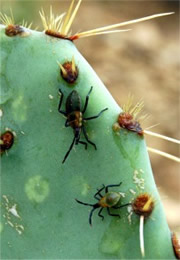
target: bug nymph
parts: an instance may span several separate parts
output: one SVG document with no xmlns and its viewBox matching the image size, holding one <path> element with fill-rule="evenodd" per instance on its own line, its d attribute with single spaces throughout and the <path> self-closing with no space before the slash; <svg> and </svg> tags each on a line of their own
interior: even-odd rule
<svg viewBox="0 0 180 260">
<path fill-rule="evenodd" d="M 103 187 L 97 191 L 97 192 L 94 196 L 95 199 L 99 201 L 98 202 L 94 204 L 85 203 L 80 201 L 76 199 L 75 200 L 79 203 L 87 206 L 91 206 L 92 208 L 92 209 L 89 215 L 89 223 L 92 227 L 92 215 L 95 209 L 100 208 L 99 213 L 98 211 L 98 216 L 102 218 L 102 220 L 104 220 L 104 216 L 101 213 L 104 208 L 107 208 L 107 211 L 110 216 L 119 217 L 121 216 L 118 214 L 113 214 L 110 212 L 110 208 L 117 209 L 119 209 L 126 206 L 131 205 L 130 203 L 125 204 L 120 206 L 118 206 L 119 201 L 120 203 L 121 196 L 120 192 L 110 192 L 107 190 L 111 187 L 118 187 L 123 183 L 121 182 L 118 184 L 114 185 L 110 185 L 104 186 L 103 184 Z M 100 193 L 105 189 L 105 194 L 104 196 Z"/>
<path fill-rule="evenodd" d="M 74 132 L 74 137 L 72 142 L 62 162 L 63 163 L 64 163 L 68 156 L 74 145 L 75 144 L 76 145 L 80 143 L 84 145 L 86 150 L 87 148 L 87 142 L 88 142 L 89 143 L 96 149 L 97 149 L 96 144 L 89 140 L 89 139 L 85 129 L 84 122 L 90 120 L 98 118 L 102 113 L 108 109 L 109 108 L 106 108 L 101 111 L 96 115 L 91 117 L 84 117 L 84 112 L 85 114 L 88 105 L 89 97 L 90 94 L 93 88 L 92 86 L 86 97 L 85 103 L 83 108 L 81 111 L 81 99 L 77 91 L 73 90 L 69 95 L 67 98 L 66 103 L 66 110 L 64 111 L 61 110 L 61 107 L 63 99 L 63 94 L 60 88 L 59 91 L 61 95 L 59 104 L 58 109 L 58 111 L 66 117 L 67 117 L 65 124 L 65 128 L 70 126 L 73 128 Z M 86 140 L 86 142 L 80 140 L 81 131 L 82 131 Z"/>
</svg>

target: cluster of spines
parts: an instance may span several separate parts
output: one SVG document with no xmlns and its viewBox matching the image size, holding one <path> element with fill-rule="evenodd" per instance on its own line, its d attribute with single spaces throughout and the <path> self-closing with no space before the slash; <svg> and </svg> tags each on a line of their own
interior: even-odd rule
<svg viewBox="0 0 180 260">
<path fill-rule="evenodd" d="M 5 31 L 6 35 L 10 37 L 18 35 L 26 36 L 30 33 L 25 32 L 24 28 L 30 29 L 32 25 L 32 23 L 28 24 L 29 23 L 24 20 L 20 23 L 16 24 L 15 21 L 11 8 L 10 11 L 10 16 L 8 16 L 5 14 L 0 13 L 0 21 L 6 26 Z"/>
<path fill-rule="evenodd" d="M 142 100 L 133 105 L 133 96 L 129 94 L 127 101 L 122 107 L 123 111 L 118 115 L 117 122 L 114 123 L 112 127 L 114 131 L 115 132 L 119 132 L 121 128 L 137 133 L 139 136 L 143 136 L 144 134 L 152 136 L 172 142 L 178 144 L 180 144 L 180 140 L 179 140 L 169 137 L 147 130 L 155 126 L 152 126 L 145 129 L 142 128 L 141 123 L 149 118 L 149 114 L 141 114 L 144 106 L 144 102 Z M 157 149 L 149 147 L 147 147 L 148 151 L 162 156 L 180 163 L 180 158 L 165 152 L 160 151 Z"/>
<path fill-rule="evenodd" d="M 82 32 L 81 32 L 74 34 L 71 33 L 71 27 L 75 18 L 79 8 L 82 1 L 83 0 L 78 0 L 76 5 L 74 8 L 75 0 L 72 0 L 72 1 L 68 10 L 67 13 L 63 13 L 60 15 L 56 16 L 53 14 L 52 7 L 50 7 L 50 15 L 46 16 L 44 11 L 43 9 L 39 12 L 41 18 L 45 33 L 53 37 L 61 38 L 66 39 L 73 41 L 78 39 L 81 38 L 105 34 L 130 31 L 130 29 L 117 30 L 116 28 L 122 27 L 128 25 L 145 21 L 156 18 L 173 14 L 173 12 L 164 13 L 156 14 L 124 22 L 110 25 Z M 0 17 L 0 21 L 7 26 L 11 25 L 15 25 L 13 15 L 11 10 L 11 15 L 10 17 L 5 14 L 1 14 Z M 30 28 L 32 24 L 28 25 L 25 21 L 20 25 Z"/>
<path fill-rule="evenodd" d="M 78 77 L 78 75 L 79 71 L 77 66 L 75 62 L 74 56 L 73 56 L 71 61 L 67 61 L 62 64 L 59 62 L 57 62 L 60 68 L 60 73 L 62 77 L 67 83 L 71 84 L 75 83 Z"/>
<path fill-rule="evenodd" d="M 157 14 L 137 19 L 124 22 L 116 24 L 106 26 L 74 34 L 72 34 L 70 30 L 78 10 L 82 1 L 83 0 L 78 0 L 76 5 L 74 9 L 74 6 L 75 0 L 72 0 L 71 4 L 67 12 L 62 14 L 58 16 L 55 16 L 52 11 L 52 7 L 50 7 L 50 13 L 49 17 L 45 15 L 43 8 L 40 12 L 40 15 L 45 32 L 47 34 L 53 37 L 61 38 L 66 39 L 73 41 L 78 39 L 81 38 L 105 34 L 130 31 L 129 30 L 131 29 L 115 30 L 114 29 L 131 24 L 132 24 L 145 21 L 159 17 L 169 15 L 173 14 L 171 13 L 173 12 Z"/>
<path fill-rule="evenodd" d="M 123 110 L 124 111 L 120 113 L 118 117 L 118 123 L 121 128 L 124 128 L 130 131 L 136 132 L 138 135 L 142 136 L 144 133 L 142 128 L 140 124 L 143 120 L 147 119 L 148 115 L 143 115 L 139 116 L 144 106 L 144 102 L 142 100 L 138 102 L 134 107 L 133 102 L 133 96 L 129 95 L 127 102 L 127 103 L 124 104 L 122 108 Z"/>
</svg>

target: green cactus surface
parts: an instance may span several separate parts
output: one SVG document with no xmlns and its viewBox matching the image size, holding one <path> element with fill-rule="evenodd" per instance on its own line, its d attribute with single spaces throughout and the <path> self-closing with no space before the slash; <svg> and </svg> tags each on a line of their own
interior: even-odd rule
<svg viewBox="0 0 180 260">
<path fill-rule="evenodd" d="M 110 191 L 121 192 L 120 204 L 131 203 L 139 194 L 146 193 L 150 194 L 155 202 L 153 211 L 150 217 L 145 220 L 144 229 L 145 255 L 144 259 L 175 259 L 171 242 L 171 236 L 157 189 L 154 180 L 144 137 L 124 129 L 114 132 L 112 126 L 117 120 L 118 115 L 122 111 L 88 63 L 79 52 L 72 41 L 54 38 L 39 32 L 25 29 L 28 33 L 12 37 L 8 37 L 5 33 L 5 26 L 0 26 L 1 86 L 1 133 L 10 130 L 14 135 L 14 142 L 11 148 L 3 153 L 1 157 L 1 220 L 0 224 L 1 240 L 1 259 L 142 259 L 139 238 L 139 229 L 140 217 L 131 211 L 131 207 L 110 210 L 115 214 L 120 214 L 121 218 L 109 216 L 105 208 L 102 213 L 104 220 L 98 217 L 98 210 L 93 213 L 91 227 L 88 221 L 90 207 L 78 204 L 75 199 L 92 204 L 97 202 L 93 196 L 102 185 L 117 184 L 122 182 L 122 186 L 110 188 Z M 64 164 L 62 164 L 63 159 L 71 144 L 74 136 L 73 129 L 65 126 L 66 118 L 58 112 L 60 96 L 58 92 L 59 87 L 64 94 L 62 109 L 65 110 L 65 101 L 72 90 L 76 90 L 81 98 L 83 107 L 87 94 L 93 85 L 85 117 L 90 117 L 96 115 L 104 108 L 109 108 L 100 117 L 91 121 L 87 121 L 85 126 L 89 139 L 96 144 L 97 150 L 89 143 L 87 149 L 81 144 L 75 145 Z M 73 56 L 79 72 L 78 77 L 74 84 L 69 84 L 61 77 L 59 65 L 72 60 Z M 82 133 L 81 140 L 85 141 Z"/>
</svg>

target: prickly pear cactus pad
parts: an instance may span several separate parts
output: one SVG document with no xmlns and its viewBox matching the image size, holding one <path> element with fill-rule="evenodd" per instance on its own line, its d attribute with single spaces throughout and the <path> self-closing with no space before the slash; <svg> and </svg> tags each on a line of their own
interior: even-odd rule
<svg viewBox="0 0 180 260">
<path fill-rule="evenodd" d="M 42 32 L 37 32 L 21 26 L 21 30 L 15 27 L 17 34 L 9 37 L 6 32 L 7 25 L 0 25 L 1 87 L 1 215 L 0 229 L 1 235 L 1 259 L 155 259 L 175 259 L 174 253 L 171 241 L 171 236 L 153 177 L 143 133 L 139 136 L 137 129 L 138 125 L 133 122 L 133 131 L 125 127 L 114 126 L 118 121 L 118 116 L 122 111 L 96 74 L 77 49 L 72 40 L 53 37 Z M 77 203 L 76 199 L 85 203 L 93 204 L 97 203 L 102 210 L 98 217 L 98 208 L 94 211 L 92 217 L 92 226 L 89 225 L 89 213 L 93 208 Z M 70 83 L 62 77 L 67 73 L 65 64 L 69 63 L 71 67 L 71 75 L 76 72 L 75 80 Z M 103 188 L 98 200 L 94 198 L 94 194 L 105 185 L 117 185 L 121 182 L 121 186 L 109 187 L 109 192 Z M 72 91 L 76 91 L 77 99 L 73 98 L 69 101 L 70 110 L 68 113 L 66 100 Z M 61 164 L 76 135 L 73 147 L 63 164 Z M 107 199 L 110 194 L 110 200 L 115 193 L 119 199 L 112 204 Z M 87 107 L 83 114 L 88 92 L 89 96 Z M 100 116 L 91 120 L 85 120 L 96 115 Z M 67 114 L 59 113 L 58 107 Z M 148 199 L 142 204 L 141 197 Z M 130 204 L 125 207 L 117 208 L 124 204 Z M 98 115 L 104 108 L 109 109 Z M 73 113 L 79 109 L 79 115 Z M 59 105 L 63 94 L 61 108 Z M 80 136 L 76 136 L 77 130 Z"/>
</svg>

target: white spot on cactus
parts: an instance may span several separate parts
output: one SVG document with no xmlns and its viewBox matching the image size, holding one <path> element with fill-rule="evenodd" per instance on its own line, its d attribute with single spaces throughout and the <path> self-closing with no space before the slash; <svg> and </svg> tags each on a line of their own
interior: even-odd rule
<svg viewBox="0 0 180 260">
<path fill-rule="evenodd" d="M 121 248 L 123 244 L 121 240 L 116 237 L 118 236 L 113 236 L 109 230 L 107 231 L 106 232 L 103 237 L 99 248 L 100 248 L 100 251 L 106 254 L 117 254 Z"/>
<path fill-rule="evenodd" d="M 20 34 L 20 37 L 24 38 L 29 36 L 30 34 L 31 36 L 31 32 L 28 30 L 27 32 L 27 30 L 23 32 Z M 25 29 L 24 27 L 23 29 Z"/>
<path fill-rule="evenodd" d="M 49 185 L 47 181 L 42 176 L 38 175 L 29 179 L 25 185 L 25 191 L 29 200 L 30 200 L 34 202 L 39 203 L 43 202 L 46 197 L 48 196 L 49 192 Z"/>
<path fill-rule="evenodd" d="M 14 227 L 14 224 L 10 221 L 8 219 L 7 223 L 12 227 Z"/>
<path fill-rule="evenodd" d="M 20 130 L 21 134 L 25 135 L 25 132 L 23 131 L 21 131 Z"/>
<path fill-rule="evenodd" d="M 21 235 L 23 233 L 24 229 L 23 225 L 21 223 L 22 219 L 19 214 L 17 210 L 17 204 L 13 202 L 12 203 L 12 199 L 5 195 L 2 196 L 4 200 L 2 203 L 2 207 L 5 208 L 5 214 L 3 214 L 3 216 L 6 220 L 6 224 L 5 222 L 6 226 L 7 224 L 13 228 Z M 18 218 L 19 219 L 17 223 L 15 219 L 16 218 Z"/>
<path fill-rule="evenodd" d="M 8 211 L 13 215 L 18 218 L 20 218 L 20 217 L 18 213 L 16 208 L 17 206 L 17 204 L 14 204 Z"/>
<path fill-rule="evenodd" d="M 49 95 L 49 99 L 53 100 L 51 99 L 55 98 L 50 94 Z"/>
<path fill-rule="evenodd" d="M 3 230 L 3 225 L 0 221 L 0 234 Z"/>
<path fill-rule="evenodd" d="M 129 190 L 134 196 L 136 193 L 133 189 L 129 189 Z"/>
<path fill-rule="evenodd" d="M 134 184 L 136 184 L 138 188 L 143 189 L 144 189 L 144 180 L 145 179 L 141 178 L 141 174 L 143 170 L 141 169 L 142 170 L 137 171 L 139 170 L 135 170 L 133 176 L 133 180 Z"/>
<path fill-rule="evenodd" d="M 121 195 L 121 197 L 125 198 L 125 193 L 121 192 L 117 192 Z"/>
<path fill-rule="evenodd" d="M 21 225 L 17 225 L 17 223 L 15 226 L 16 230 L 19 234 L 20 235 L 23 233 L 24 229 L 25 228 Z"/>
<path fill-rule="evenodd" d="M 4 116 L 3 115 L 3 112 L 0 108 L 0 117 Z"/>
<path fill-rule="evenodd" d="M 118 123 L 117 122 L 113 124 L 112 128 L 114 132 L 116 132 L 117 135 L 121 135 L 120 134 L 119 132 L 121 128 L 120 127 Z"/>
<path fill-rule="evenodd" d="M 18 95 L 20 96 L 17 96 L 15 100 L 13 101 L 12 106 L 12 112 L 15 120 L 16 119 L 18 121 L 25 121 L 27 117 L 26 114 L 27 109 L 27 105 L 25 104 L 24 99 L 22 95 Z"/>
<path fill-rule="evenodd" d="M 86 183 L 84 183 L 83 186 L 81 193 L 81 194 L 85 196 L 85 194 L 86 196 L 89 190 L 90 190 L 90 186 Z"/>
<path fill-rule="evenodd" d="M 2 196 L 6 202 L 5 206 L 6 205 L 10 202 L 9 201 L 8 197 L 5 195 Z"/>
<path fill-rule="evenodd" d="M 9 241 L 7 243 L 9 247 L 13 247 L 12 246 Z"/>
<path fill-rule="evenodd" d="M 127 210 L 129 214 L 128 217 L 128 221 L 131 226 L 132 220 L 131 218 L 133 213 L 132 208 L 133 207 L 129 206 L 128 205 Z"/>
</svg>

